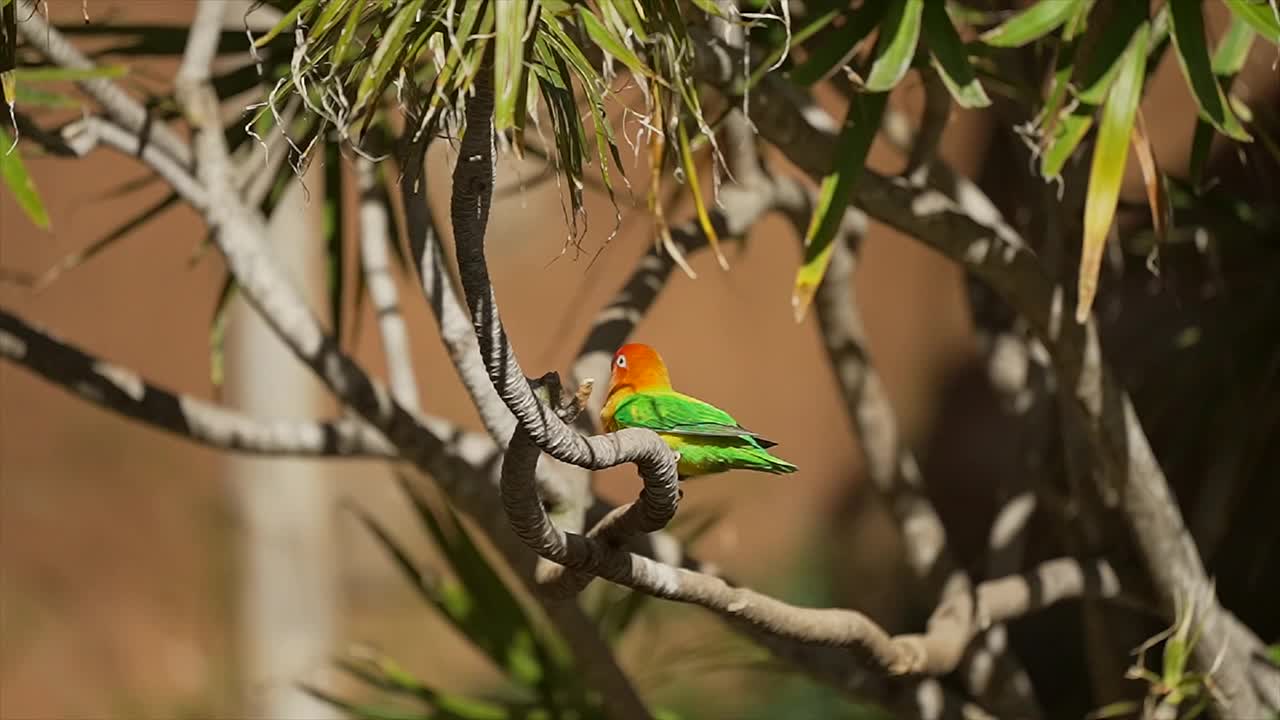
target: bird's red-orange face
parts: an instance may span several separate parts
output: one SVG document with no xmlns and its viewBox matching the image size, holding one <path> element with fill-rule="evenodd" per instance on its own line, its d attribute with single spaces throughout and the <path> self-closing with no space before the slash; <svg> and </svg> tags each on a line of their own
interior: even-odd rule
<svg viewBox="0 0 1280 720">
<path fill-rule="evenodd" d="M 639 343 L 631 343 L 620 348 L 613 357 L 610 390 L 627 386 L 639 391 L 649 388 L 669 386 L 669 378 L 661 356 L 650 346 Z"/>
</svg>

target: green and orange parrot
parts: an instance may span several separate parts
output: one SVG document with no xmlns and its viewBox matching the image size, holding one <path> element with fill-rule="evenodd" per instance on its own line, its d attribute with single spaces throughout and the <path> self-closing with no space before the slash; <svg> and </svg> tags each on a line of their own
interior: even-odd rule
<svg viewBox="0 0 1280 720">
<path fill-rule="evenodd" d="M 705 402 L 676 391 L 672 388 L 668 372 L 659 354 L 646 344 L 633 343 L 622 346 L 614 355 L 608 399 L 601 414 L 605 429 L 610 432 L 623 428 L 645 428 L 657 432 L 672 450 L 679 454 L 678 471 L 680 479 L 740 469 L 782 474 L 795 472 L 797 467 L 770 454 L 767 449 L 777 444 L 741 427 L 727 412 Z"/>
</svg>

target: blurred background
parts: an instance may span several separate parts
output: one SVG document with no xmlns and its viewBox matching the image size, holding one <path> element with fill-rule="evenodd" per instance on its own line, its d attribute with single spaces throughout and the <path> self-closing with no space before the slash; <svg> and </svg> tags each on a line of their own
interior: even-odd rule
<svg viewBox="0 0 1280 720">
<path fill-rule="evenodd" d="M 306 553 L 330 558 L 333 608 L 307 618 L 325 627 L 302 628 L 319 643 L 303 679 L 325 681 L 328 655 L 354 642 L 376 646 L 440 685 L 493 682 L 483 658 L 430 613 L 343 503 L 350 501 L 382 518 L 428 564 L 435 553 L 384 464 L 360 461 L 243 460 L 214 452 L 117 418 L 7 363 L 0 365 L 0 718 L 124 718 L 241 717 L 257 696 L 300 679 L 281 676 L 262 686 L 244 681 L 241 603 L 249 542 L 289 544 L 297 539 L 250 535 L 239 495 L 248 481 L 319 498 L 294 525 L 317 545 Z M 633 337 L 661 349 L 679 388 L 729 409 L 742 424 L 779 441 L 778 453 L 802 469 L 788 478 L 732 473 L 688 485 L 682 515 L 720 519 L 696 544 L 697 552 L 748 585 L 805 604 L 850 604 L 892 625 L 910 620 L 894 526 L 863 486 L 862 459 L 811 318 L 797 325 L 788 300 L 801 251 L 788 222 L 773 215 L 727 252 L 732 270 L 723 273 L 706 253 L 692 258 L 698 280 L 677 272 Z M 993 507 L 991 484 L 1019 468 L 982 449 L 1018 430 L 1000 411 L 979 369 L 963 279 L 951 264 L 909 239 L 874 225 L 856 275 L 873 354 L 910 443 L 919 447 L 956 542 L 983 538 Z M 206 234 L 199 216 L 181 203 L 39 292 L 0 283 L 0 305 L 96 355 L 128 367 L 163 386 L 211 400 L 209 326 L 222 282 L 222 260 L 214 251 L 193 257 Z M 581 254 L 569 246 L 561 196 L 555 181 L 535 183 L 539 163 L 505 158 L 498 168 L 502 193 L 491 215 L 488 246 L 494 281 L 513 343 L 530 373 L 568 369 L 596 311 L 610 298 L 654 240 L 644 207 L 644 162 L 628 170 L 635 196 L 620 195 L 621 227 L 611 238 L 613 211 L 606 196 L 588 191 L 588 229 Z M 825 693 L 752 659 L 760 657 L 701 610 L 663 605 L 644 617 L 654 630 L 631 635 L 620 657 L 645 693 L 672 705 L 721 703 L 737 717 L 806 693 L 820 709 Z M 159 186 L 113 197 L 120 185 L 147 172 L 133 159 L 103 150 L 79 161 L 33 156 L 26 160 L 53 218 L 48 233 L 32 226 L 9 194 L 0 194 L 0 267 L 37 276 L 164 196 Z M 479 421 L 449 364 L 413 276 L 398 276 L 425 410 L 479 431 Z M 332 403 L 296 362 L 272 360 L 259 367 L 241 347 L 253 333 L 229 327 L 226 403 L 263 406 L 255 388 L 284 383 L 295 395 L 269 416 L 332 414 Z M 1155 75 L 1143 105 L 1163 167 L 1185 168 L 1196 109 L 1170 52 Z M 1013 149 L 990 145 L 996 114 L 955 110 L 940 150 L 959 172 L 977 178 L 999 169 L 1021 184 Z M 87 6 L 92 23 L 183 22 L 191 3 L 92 0 Z M 371 307 L 344 308 L 344 341 L 377 375 L 385 372 Z M 1239 82 L 1253 104 L 1276 108 L 1275 58 L 1259 43 Z M 430 156 L 428 181 L 438 220 L 446 224 L 452 150 L 436 142 Z M 598 493 L 616 502 L 630 499 L 639 487 L 632 472 L 617 470 L 596 475 Z M 176 64 L 144 59 L 133 75 L 148 88 L 165 88 Z M 302 243 L 327 219 L 303 198 L 298 226 L 280 233 Z M 923 105 L 918 81 L 909 77 L 894 95 L 893 104 L 915 118 Z M 886 173 L 901 170 L 905 160 L 880 140 L 869 162 Z M 1123 199 L 1145 202 L 1138 166 L 1131 161 Z M 55 23 L 79 19 L 81 3 L 51 0 Z M 1144 350 L 1128 369 L 1143 378 L 1152 355 Z M 1209 30 L 1220 33 L 1226 16 L 1209 5 Z M 693 216 L 684 200 L 668 218 L 677 223 Z M 1274 559 L 1275 533 L 1256 541 Z M 1207 419 L 1184 414 L 1180 432 Z M 355 227 L 355 197 L 341 219 Z M 249 322 L 242 308 L 229 319 L 236 328 Z"/>
</svg>

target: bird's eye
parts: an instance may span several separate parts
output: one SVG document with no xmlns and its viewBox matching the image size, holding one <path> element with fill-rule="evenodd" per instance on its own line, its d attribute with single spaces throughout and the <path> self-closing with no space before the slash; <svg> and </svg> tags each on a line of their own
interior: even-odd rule
<svg viewBox="0 0 1280 720">
<path fill-rule="evenodd" d="M 626 357 L 621 355 L 616 358 L 616 365 L 620 368 L 624 368 L 627 366 Z"/>
</svg>

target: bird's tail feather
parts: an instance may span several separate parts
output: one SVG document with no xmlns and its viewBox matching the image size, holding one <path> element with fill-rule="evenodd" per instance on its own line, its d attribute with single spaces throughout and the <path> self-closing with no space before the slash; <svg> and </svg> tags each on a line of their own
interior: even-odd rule
<svg viewBox="0 0 1280 720">
<path fill-rule="evenodd" d="M 753 459 L 757 461 L 759 470 L 773 474 L 789 474 L 797 471 L 798 467 L 791 463 L 776 457 L 764 450 L 760 450 L 755 453 Z"/>
</svg>

